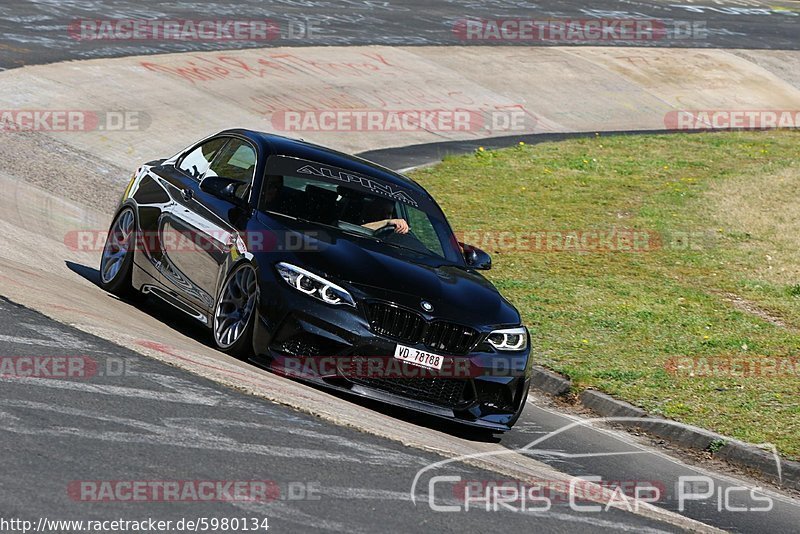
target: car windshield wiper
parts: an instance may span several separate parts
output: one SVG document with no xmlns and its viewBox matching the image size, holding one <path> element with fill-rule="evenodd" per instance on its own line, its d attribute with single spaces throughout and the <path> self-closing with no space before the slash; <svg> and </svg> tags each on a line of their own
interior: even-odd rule
<svg viewBox="0 0 800 534">
<path fill-rule="evenodd" d="M 421 250 L 405 246 L 387 241 L 374 236 L 372 236 L 375 241 L 393 248 L 399 249 L 405 251 L 409 251 L 421 256 L 433 258 L 438 259 L 443 259 L 438 255 L 429 251 L 421 251 Z"/>
<path fill-rule="evenodd" d="M 377 242 L 386 243 L 370 233 L 346 229 L 337 225 L 333 225 L 307 219 L 278 212 L 270 212 L 268 213 L 291 219 L 297 222 L 301 222 L 321 226 L 328 228 L 332 228 L 346 234 L 369 239 Z"/>
<path fill-rule="evenodd" d="M 345 234 L 367 239 L 400 250 L 412 252 L 421 256 L 438 259 L 442 259 L 440 256 L 432 252 L 424 252 L 420 250 L 390 242 L 380 238 L 371 233 L 364 232 L 343 228 L 340 226 L 327 224 L 317 221 L 310 220 L 277 212 L 268 212 L 270 213 L 296 221 L 335 229 Z"/>
</svg>

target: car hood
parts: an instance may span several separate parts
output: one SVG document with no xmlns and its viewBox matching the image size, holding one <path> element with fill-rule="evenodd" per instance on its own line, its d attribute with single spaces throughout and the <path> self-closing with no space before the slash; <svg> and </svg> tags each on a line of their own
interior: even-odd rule
<svg viewBox="0 0 800 534">
<path fill-rule="evenodd" d="M 287 261 L 337 282 L 343 282 L 355 289 L 355 298 L 372 298 L 394 302 L 414 310 L 429 318 L 441 318 L 477 327 L 520 324 L 520 318 L 516 309 L 502 297 L 493 285 L 477 272 L 404 249 L 334 231 L 316 233 L 303 231 L 304 249 L 285 255 Z M 433 311 L 427 314 L 420 305 L 423 300 L 433 305 Z"/>
</svg>

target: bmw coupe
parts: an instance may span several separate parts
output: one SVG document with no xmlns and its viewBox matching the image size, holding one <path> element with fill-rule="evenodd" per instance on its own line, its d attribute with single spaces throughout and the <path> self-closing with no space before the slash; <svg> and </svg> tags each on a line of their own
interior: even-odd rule
<svg viewBox="0 0 800 534">
<path fill-rule="evenodd" d="M 496 432 L 509 431 L 525 405 L 531 372 L 530 337 L 517 311 L 479 271 L 491 268 L 491 257 L 475 247 L 458 242 L 441 208 L 419 184 L 404 176 L 363 159 L 306 142 L 238 128 L 207 137 L 170 158 L 143 164 L 132 176 L 111 225 L 100 262 L 101 287 L 121 297 L 148 294 L 165 301 L 208 327 L 219 350 L 291 377 Z"/>
</svg>

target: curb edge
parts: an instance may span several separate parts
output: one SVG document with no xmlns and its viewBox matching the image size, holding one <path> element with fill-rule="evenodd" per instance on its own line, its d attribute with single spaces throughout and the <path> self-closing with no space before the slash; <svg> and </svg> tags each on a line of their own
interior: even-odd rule
<svg viewBox="0 0 800 534">
<path fill-rule="evenodd" d="M 800 490 L 800 463 L 782 458 L 776 452 L 704 429 L 683 423 L 679 426 L 664 421 L 668 419 L 649 415 L 645 410 L 594 389 L 587 389 L 578 394 L 578 403 L 601 417 L 630 417 L 642 420 L 616 423 L 628 428 L 637 428 L 684 448 L 701 452 L 709 451 L 717 444 L 722 444 L 713 454 L 714 458 L 724 460 L 738 467 L 756 472 L 761 476 L 783 487 Z M 564 396 L 572 390 L 572 380 L 541 366 L 534 366 L 531 381 L 531 388 L 555 397 Z M 779 464 L 781 473 L 776 471 Z"/>
</svg>

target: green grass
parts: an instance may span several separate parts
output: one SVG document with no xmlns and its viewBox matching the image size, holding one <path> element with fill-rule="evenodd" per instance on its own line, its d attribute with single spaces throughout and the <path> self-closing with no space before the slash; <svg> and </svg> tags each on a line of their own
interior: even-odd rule
<svg viewBox="0 0 800 534">
<path fill-rule="evenodd" d="M 494 268 L 486 274 L 519 309 L 532 334 L 535 361 L 570 376 L 578 388 L 593 387 L 641 406 L 649 411 L 755 443 L 771 442 L 787 457 L 800 458 L 800 276 L 800 231 L 794 231 L 800 208 L 800 132 L 749 132 L 712 134 L 599 137 L 547 143 L 449 158 L 438 166 L 413 172 L 412 177 L 430 190 L 446 212 L 455 230 L 493 254 Z M 498 231 L 525 237 L 537 232 L 608 232 L 614 230 L 645 232 L 656 238 L 638 251 L 554 251 L 543 245 L 524 248 L 490 238 Z M 753 366 L 766 362 L 758 377 L 741 371 L 688 374 L 691 358 Z M 769 373 L 776 362 L 794 361 L 795 367 Z"/>
</svg>

